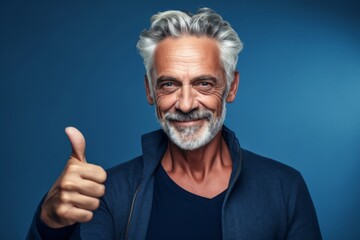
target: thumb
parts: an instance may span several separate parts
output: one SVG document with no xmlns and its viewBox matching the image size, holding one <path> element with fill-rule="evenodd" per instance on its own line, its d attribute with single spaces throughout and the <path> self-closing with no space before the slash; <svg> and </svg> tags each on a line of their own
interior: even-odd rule
<svg viewBox="0 0 360 240">
<path fill-rule="evenodd" d="M 64 129 L 70 141 L 72 148 L 72 156 L 82 162 L 86 162 L 85 155 L 85 139 L 82 133 L 77 129 L 73 127 L 68 127 Z"/>
</svg>

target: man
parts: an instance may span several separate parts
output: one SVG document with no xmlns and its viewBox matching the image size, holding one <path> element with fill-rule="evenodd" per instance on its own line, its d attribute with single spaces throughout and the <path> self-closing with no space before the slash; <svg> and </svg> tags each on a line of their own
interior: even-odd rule
<svg viewBox="0 0 360 240">
<path fill-rule="evenodd" d="M 297 171 L 282 164 L 241 149 L 233 132 L 223 125 L 226 111 L 225 103 L 234 101 L 239 83 L 239 75 L 236 69 L 237 57 L 242 48 L 242 43 L 231 26 L 212 10 L 203 7 L 195 15 L 178 11 L 167 11 L 153 15 L 150 29 L 143 32 L 137 46 L 143 58 L 147 73 L 145 81 L 148 102 L 155 106 L 157 119 L 163 129 L 142 136 L 142 156 L 117 166 L 105 172 L 101 167 L 85 163 L 85 139 L 76 128 L 67 128 L 66 132 L 72 144 L 73 153 L 63 172 L 46 195 L 37 212 L 28 235 L 30 239 L 225 239 L 322 239 L 319 228 L 314 207 L 304 181 Z"/>
</svg>

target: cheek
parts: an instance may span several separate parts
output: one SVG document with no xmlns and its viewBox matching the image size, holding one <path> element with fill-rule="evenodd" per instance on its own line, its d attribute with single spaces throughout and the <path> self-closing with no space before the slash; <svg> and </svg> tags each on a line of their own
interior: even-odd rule
<svg viewBox="0 0 360 240">
<path fill-rule="evenodd" d="M 223 101 L 225 101 L 224 96 L 224 95 L 226 91 L 226 83 L 225 82 L 221 83 L 220 83 L 214 87 L 214 89 L 208 94 L 201 94 L 201 98 L 199 100 L 204 107 L 213 112 L 216 116 L 220 116 L 222 113 Z"/>
<path fill-rule="evenodd" d="M 166 112 L 167 112 L 175 105 L 176 101 L 176 96 L 172 95 L 174 94 L 168 95 L 156 94 L 156 98 L 155 100 L 156 102 L 157 114 L 159 118 L 163 117 Z"/>
<path fill-rule="evenodd" d="M 214 94 L 206 96 L 204 96 L 200 99 L 199 100 L 204 107 L 209 110 L 213 112 L 218 116 L 221 115 L 222 107 L 222 99 L 223 97 L 221 93 L 214 93 Z"/>
</svg>

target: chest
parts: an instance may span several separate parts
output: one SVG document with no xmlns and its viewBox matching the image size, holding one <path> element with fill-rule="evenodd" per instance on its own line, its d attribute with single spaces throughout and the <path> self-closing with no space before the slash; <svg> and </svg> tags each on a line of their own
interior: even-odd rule
<svg viewBox="0 0 360 240">
<path fill-rule="evenodd" d="M 225 192 L 223 192 L 216 196 L 210 199 L 199 196 L 187 191 L 179 186 L 166 174 L 165 170 L 161 168 L 156 175 L 154 185 L 154 190 L 151 213 L 147 234 L 147 240 L 178 239 L 222 239 L 221 210 Z"/>
</svg>

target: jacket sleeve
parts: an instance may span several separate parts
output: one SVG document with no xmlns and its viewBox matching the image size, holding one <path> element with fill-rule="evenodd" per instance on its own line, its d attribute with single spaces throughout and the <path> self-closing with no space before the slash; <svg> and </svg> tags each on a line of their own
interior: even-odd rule
<svg viewBox="0 0 360 240">
<path fill-rule="evenodd" d="M 294 190 L 290 204 L 288 219 L 288 224 L 287 240 L 301 240 L 305 239 L 310 240 L 321 240 L 322 238 L 314 206 L 310 195 L 304 179 L 300 176 L 297 186 Z"/>
<path fill-rule="evenodd" d="M 101 200 L 100 206 L 94 213 L 93 219 L 89 223 L 74 224 L 74 225 L 58 229 L 53 229 L 47 226 L 41 221 L 40 216 L 42 201 L 40 203 L 33 218 L 31 225 L 26 238 L 28 240 L 44 240 L 48 239 L 55 240 L 67 240 L 92 239 L 96 240 L 105 239 L 114 239 L 113 232 L 113 223 L 112 218 L 109 212 L 105 203 Z"/>
<path fill-rule="evenodd" d="M 115 239 L 114 232 L 114 226 L 112 214 L 111 214 L 107 205 L 104 201 L 105 200 L 101 199 L 99 208 L 98 209 L 94 211 L 94 215 L 92 220 L 89 222 L 80 224 L 79 230 L 79 234 L 75 230 L 75 235 L 80 237 L 80 239 L 99 240 Z"/>
<path fill-rule="evenodd" d="M 53 239 L 52 240 L 74 239 L 76 239 L 71 237 L 74 235 L 77 226 L 78 228 L 77 224 L 70 226 L 58 229 L 54 229 L 49 227 L 45 225 L 40 218 L 41 207 L 43 203 L 45 196 L 37 208 L 35 213 L 26 238 L 28 240 Z"/>
</svg>

